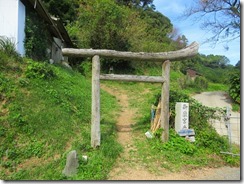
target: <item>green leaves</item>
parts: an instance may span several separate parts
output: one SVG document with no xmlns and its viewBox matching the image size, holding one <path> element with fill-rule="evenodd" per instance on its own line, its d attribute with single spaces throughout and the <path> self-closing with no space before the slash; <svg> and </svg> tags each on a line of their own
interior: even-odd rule
<svg viewBox="0 0 244 184">
<path fill-rule="evenodd" d="M 29 8 L 27 11 L 26 17 L 25 34 L 24 47 L 25 45 L 25 55 L 33 59 L 39 60 L 43 60 L 47 59 L 47 55 L 46 50 L 48 47 L 48 39 L 50 36 L 47 30 L 47 24 L 41 19 L 40 18 L 37 13 Z"/>
<path fill-rule="evenodd" d="M 58 17 L 67 24 L 69 22 L 70 22 L 74 21 L 77 17 L 77 12 L 79 5 L 79 0 L 58 0 L 60 1 L 54 0 L 43 0 L 48 10 L 51 15 L 54 15 Z"/>
<path fill-rule="evenodd" d="M 27 78 L 33 78 L 46 79 L 50 79 L 55 77 L 55 74 L 51 67 L 51 66 L 46 63 L 42 63 L 30 60 L 29 59 L 27 68 L 25 72 Z"/>
<path fill-rule="evenodd" d="M 77 20 L 67 25 L 68 33 L 76 40 L 77 46 L 82 48 L 105 49 L 124 51 L 130 51 L 159 52 L 171 50 L 169 47 L 171 39 L 167 36 L 172 30 L 172 25 L 169 19 L 160 13 L 155 11 L 151 8 L 142 9 L 140 8 L 132 8 L 123 5 L 125 1 L 118 3 L 112 0 L 81 0 L 78 17 Z M 110 60 L 109 63 L 103 63 L 102 69 L 107 70 L 112 64 L 114 68 L 133 68 L 130 64 L 123 66 L 123 64 L 119 65 L 120 60 Z M 140 1 L 136 2 L 134 1 L 131 3 L 138 3 L 145 7 L 152 2 L 150 1 Z"/>
<path fill-rule="evenodd" d="M 241 88 L 240 81 L 240 72 L 238 71 L 236 72 L 231 74 L 230 76 L 229 83 L 230 83 L 229 94 L 233 100 L 239 104 L 240 104 L 241 100 L 240 102 L 240 92 Z"/>
<path fill-rule="evenodd" d="M 190 155 L 192 155 L 197 152 L 197 148 L 194 144 L 189 142 L 190 141 L 185 140 L 185 138 L 181 137 L 177 134 L 176 133 L 172 128 L 170 131 L 170 139 L 167 143 L 163 144 L 162 145 L 162 149 L 166 151 L 177 151 L 183 154 Z"/>
</svg>

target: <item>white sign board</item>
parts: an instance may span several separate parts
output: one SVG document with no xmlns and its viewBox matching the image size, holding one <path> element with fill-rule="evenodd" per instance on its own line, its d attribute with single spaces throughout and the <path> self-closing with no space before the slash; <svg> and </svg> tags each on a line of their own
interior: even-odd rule
<svg viewBox="0 0 244 184">
<path fill-rule="evenodd" d="M 181 131 L 179 130 L 189 129 L 189 103 L 187 103 L 177 102 L 175 108 L 176 115 L 175 118 L 175 131 L 177 132 Z"/>
</svg>

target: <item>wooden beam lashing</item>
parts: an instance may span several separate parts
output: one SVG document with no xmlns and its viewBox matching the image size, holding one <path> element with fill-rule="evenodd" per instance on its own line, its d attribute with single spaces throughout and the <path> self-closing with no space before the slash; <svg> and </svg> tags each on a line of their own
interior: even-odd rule
<svg viewBox="0 0 244 184">
<path fill-rule="evenodd" d="M 128 75 L 122 75 L 110 74 L 106 74 L 104 75 L 100 75 L 100 79 L 103 80 L 109 80 L 118 81 L 135 82 L 140 82 L 157 83 L 163 83 L 165 81 L 164 77 L 158 76 L 144 76 Z"/>
<path fill-rule="evenodd" d="M 62 52 L 64 56 L 85 57 L 92 57 L 96 55 L 98 55 L 101 57 L 111 58 L 126 59 L 130 60 L 151 61 L 162 61 L 169 60 L 173 61 L 191 57 L 196 55 L 198 53 L 199 45 L 197 42 L 194 42 L 187 47 L 180 50 L 175 51 L 163 52 L 154 53 L 138 52 L 126 52 L 111 50 L 105 50 L 85 49 L 76 49 L 66 48 L 62 49 Z"/>
<path fill-rule="evenodd" d="M 162 140 L 163 142 L 167 142 L 169 138 L 169 92 L 170 74 L 170 60 L 169 62 L 168 60 L 163 63 L 162 70 L 163 71 L 162 74 L 165 78 L 165 81 L 162 86 L 161 101 L 161 126 L 163 129 L 162 136 Z"/>
<path fill-rule="evenodd" d="M 97 55 L 92 58 L 92 108 L 91 127 L 91 146 L 94 148 L 100 146 L 100 141 L 101 137 L 100 132 L 100 59 Z"/>
</svg>

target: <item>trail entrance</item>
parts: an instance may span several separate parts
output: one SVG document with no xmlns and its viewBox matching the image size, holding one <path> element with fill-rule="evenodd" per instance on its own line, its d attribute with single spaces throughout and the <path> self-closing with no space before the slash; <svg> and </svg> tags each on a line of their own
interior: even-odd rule
<svg viewBox="0 0 244 184">
<path fill-rule="evenodd" d="M 92 57 L 92 101 L 91 134 L 91 146 L 94 148 L 100 146 L 101 135 L 100 130 L 100 80 L 130 81 L 137 82 L 162 83 L 161 102 L 161 128 L 163 129 L 162 134 L 162 141 L 164 142 L 168 141 L 169 135 L 169 93 L 170 71 L 170 60 L 179 60 L 185 58 L 191 57 L 197 54 L 199 46 L 196 42 L 194 42 L 185 48 L 177 51 L 173 51 L 156 53 L 132 52 L 122 52 L 111 50 L 105 50 L 83 49 L 72 49 L 68 48 L 62 49 L 63 55 L 65 56 L 88 57 Z M 100 75 L 100 57 L 113 58 L 117 58 L 131 60 L 147 61 L 158 62 L 162 62 L 162 76 L 146 76 L 124 75 L 118 75 L 112 74 Z"/>
</svg>

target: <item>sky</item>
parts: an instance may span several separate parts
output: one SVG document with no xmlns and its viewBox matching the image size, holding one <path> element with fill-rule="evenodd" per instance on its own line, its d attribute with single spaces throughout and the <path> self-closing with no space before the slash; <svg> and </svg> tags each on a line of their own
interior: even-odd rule
<svg viewBox="0 0 244 184">
<path fill-rule="evenodd" d="M 197 23 L 193 21 L 193 20 L 189 18 L 185 20 L 179 20 L 179 18 L 182 14 L 187 6 L 188 8 L 193 1 L 194 0 L 154 0 L 153 3 L 155 6 L 157 11 L 158 11 L 170 19 L 173 25 L 175 29 L 176 27 L 181 35 L 185 35 L 188 40 L 189 44 L 195 41 L 199 43 L 200 45 L 199 52 L 200 54 L 209 55 L 209 54 L 226 56 L 230 61 L 230 64 L 235 65 L 240 59 L 240 39 L 235 40 L 229 43 L 228 45 L 229 49 L 227 50 L 223 47 L 227 44 L 222 43 L 218 44 L 214 47 L 209 43 L 203 43 L 206 39 L 211 37 L 212 34 L 207 33 L 205 30 L 201 30 L 200 25 L 200 23 Z"/>
</svg>

